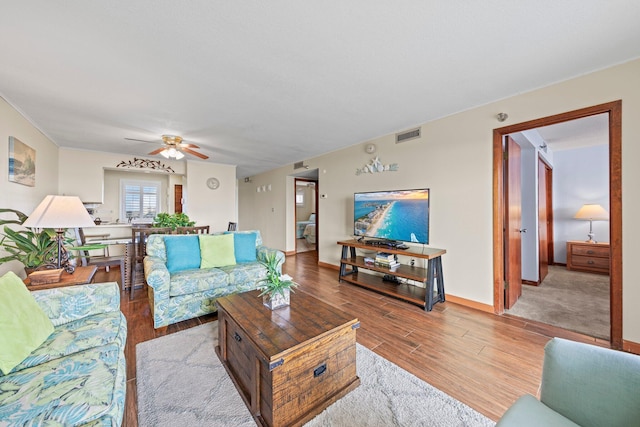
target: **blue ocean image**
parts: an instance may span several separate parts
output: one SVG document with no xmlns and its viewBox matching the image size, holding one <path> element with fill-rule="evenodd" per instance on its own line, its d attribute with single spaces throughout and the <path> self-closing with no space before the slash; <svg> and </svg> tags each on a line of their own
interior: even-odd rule
<svg viewBox="0 0 640 427">
<path fill-rule="evenodd" d="M 407 199 L 389 198 L 391 199 L 355 200 L 354 204 L 355 234 L 387 239 L 424 243 L 428 243 L 429 202 L 428 198 Z"/>
</svg>

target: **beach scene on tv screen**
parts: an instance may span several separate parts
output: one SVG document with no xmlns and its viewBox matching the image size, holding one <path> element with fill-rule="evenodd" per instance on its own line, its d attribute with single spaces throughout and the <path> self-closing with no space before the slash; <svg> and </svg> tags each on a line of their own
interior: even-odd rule
<svg viewBox="0 0 640 427">
<path fill-rule="evenodd" d="M 358 193 L 354 194 L 354 235 L 359 236 L 418 243 L 428 243 L 429 199 L 429 190 L 424 188 L 419 190 L 410 190 Z"/>
</svg>

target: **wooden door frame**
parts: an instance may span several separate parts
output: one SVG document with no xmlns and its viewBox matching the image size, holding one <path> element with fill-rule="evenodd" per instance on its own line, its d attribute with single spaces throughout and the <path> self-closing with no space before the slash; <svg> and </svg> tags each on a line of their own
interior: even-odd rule
<svg viewBox="0 0 640 427">
<path fill-rule="evenodd" d="M 622 349 L 622 215 L 621 140 L 622 100 L 607 103 L 494 129 L 493 134 L 493 240 L 494 312 L 501 315 L 504 311 L 504 264 L 505 260 L 504 245 L 504 192 L 503 149 L 502 142 L 505 135 L 604 113 L 609 115 L 609 158 L 610 238 L 610 291 L 611 327 L 610 340 L 612 348 Z"/>
<path fill-rule="evenodd" d="M 295 237 L 295 253 L 297 253 L 297 205 L 295 201 L 295 197 L 297 193 L 297 182 L 311 182 L 315 183 L 315 211 L 316 237 L 315 249 L 316 251 L 316 257 L 318 260 L 318 252 L 319 244 L 318 246 L 319 226 L 319 207 L 318 203 L 319 199 L 318 192 L 319 180 L 310 178 L 298 177 L 294 177 L 294 221 L 295 229 L 294 227 Z"/>
<path fill-rule="evenodd" d="M 546 180 L 545 182 L 546 186 L 545 193 L 547 200 L 546 199 L 547 211 L 547 229 L 548 261 L 549 265 L 555 265 L 554 235 L 553 208 L 553 168 L 544 157 L 539 154 L 538 157 L 541 162 L 545 164 L 546 168 Z"/>
<path fill-rule="evenodd" d="M 547 262 L 548 266 L 554 264 L 554 259 L 555 253 L 554 248 L 553 225 L 553 168 L 549 163 L 545 157 L 538 153 L 538 169 L 542 165 L 544 168 L 545 181 L 544 182 L 545 187 L 544 190 L 546 217 L 546 224 L 545 224 L 547 239 L 546 243 L 547 257 Z M 540 267 L 541 263 L 539 258 L 539 264 L 538 268 L 539 274 L 537 285 L 541 284 L 543 279 L 540 274 Z M 538 197 L 540 200 L 540 180 L 538 180 Z M 540 248 L 540 239 L 538 236 L 538 244 Z M 538 226 L 540 226 L 539 218 L 538 220 Z"/>
</svg>

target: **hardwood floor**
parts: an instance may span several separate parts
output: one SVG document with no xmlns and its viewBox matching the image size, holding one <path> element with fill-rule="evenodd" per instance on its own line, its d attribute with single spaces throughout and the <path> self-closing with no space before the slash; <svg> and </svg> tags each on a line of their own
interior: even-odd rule
<svg viewBox="0 0 640 427">
<path fill-rule="evenodd" d="M 361 325 L 357 332 L 357 341 L 375 352 L 496 421 L 520 395 L 527 393 L 536 395 L 542 368 L 543 348 L 552 335 L 607 346 L 608 342 L 599 342 L 590 337 L 510 316 L 496 316 L 449 302 L 436 304 L 432 312 L 425 312 L 421 308 L 344 283 L 338 283 L 338 271 L 316 265 L 315 251 L 289 256 L 284 266 L 284 272 L 292 276 L 300 285 L 295 291 L 309 293 L 359 318 Z M 121 309 L 128 321 L 128 336 L 125 350 L 127 362 L 127 392 L 124 425 L 128 427 L 137 426 L 136 367 L 135 344 L 163 335 L 153 329 L 150 309 L 145 290 L 137 289 L 131 302 L 128 293 L 122 293 Z M 169 326 L 164 334 L 173 333 L 217 319 L 216 313 Z M 98 271 L 95 282 L 116 281 L 119 277 L 118 268 L 112 268 L 110 272 Z"/>
</svg>

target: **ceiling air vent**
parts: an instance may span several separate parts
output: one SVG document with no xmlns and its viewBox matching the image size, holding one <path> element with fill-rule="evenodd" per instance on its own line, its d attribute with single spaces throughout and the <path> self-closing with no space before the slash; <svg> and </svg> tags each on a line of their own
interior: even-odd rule
<svg viewBox="0 0 640 427">
<path fill-rule="evenodd" d="M 419 127 L 414 129 L 413 129 L 399 133 L 396 134 L 396 144 L 399 143 L 405 142 L 413 139 L 420 138 L 421 134 L 421 128 Z"/>
<path fill-rule="evenodd" d="M 305 167 L 304 165 L 304 161 L 302 161 L 294 163 L 294 170 L 297 169 L 303 168 Z"/>
</svg>

